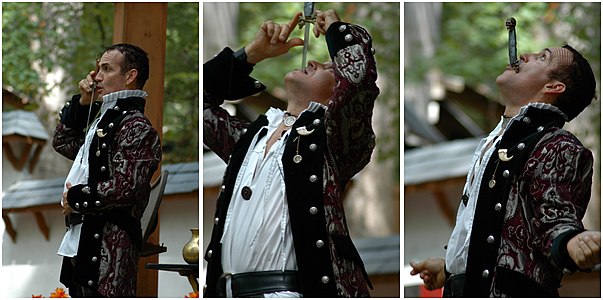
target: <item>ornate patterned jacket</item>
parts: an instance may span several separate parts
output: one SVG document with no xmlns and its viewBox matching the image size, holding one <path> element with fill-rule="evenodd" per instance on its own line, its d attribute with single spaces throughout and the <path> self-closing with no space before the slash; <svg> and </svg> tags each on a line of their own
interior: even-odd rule
<svg viewBox="0 0 603 300">
<path fill-rule="evenodd" d="M 350 297 L 369 296 L 367 282 L 370 286 L 363 263 L 349 236 L 341 197 L 347 182 L 368 163 L 375 144 L 375 137 L 371 124 L 373 106 L 379 90 L 375 83 L 377 76 L 371 45 L 371 38 L 366 30 L 358 26 L 340 22 L 330 25 L 326 36 L 329 51 L 334 64 L 336 87 L 327 109 L 322 108 L 315 111 L 307 111 L 299 116 L 287 141 L 282 159 L 294 246 L 301 280 L 302 294 L 306 297 L 330 297 L 341 296 Z M 204 255 L 208 265 L 205 297 L 216 297 L 216 286 L 218 278 L 222 275 L 220 240 L 223 234 L 224 222 L 233 191 L 233 185 L 242 161 L 254 136 L 268 122 L 264 115 L 251 124 L 231 116 L 223 109 L 219 107 L 225 99 L 238 99 L 257 93 L 266 87 L 249 76 L 253 66 L 234 58 L 232 50 L 227 48 L 204 65 L 204 143 L 228 164 L 218 201 L 211 241 Z M 304 159 L 298 164 L 293 162 L 297 147 L 296 137 L 300 137 L 298 150 Z M 304 126 L 313 133 L 306 136 L 299 136 L 295 129 Z"/>
<path fill-rule="evenodd" d="M 75 212 L 70 215 L 67 221 L 71 224 L 82 223 L 80 239 L 75 267 L 72 266 L 68 258 L 64 259 L 61 274 L 61 282 L 69 287 L 75 284 L 88 287 L 107 297 L 135 297 L 137 268 L 140 243 L 142 237 L 140 219 L 148 202 L 151 176 L 158 167 L 162 154 L 159 136 L 143 113 L 145 102 L 144 98 L 130 97 L 118 99 L 115 106 L 104 114 L 98 124 L 98 131 L 93 140 L 88 159 L 90 167 L 88 183 L 75 185 L 68 192 L 68 202 Z M 54 149 L 65 157 L 73 160 L 84 143 L 89 106 L 79 105 L 80 95 L 72 98 L 61 111 L 61 120 L 56 127 L 53 142 Z M 100 106 L 97 101 L 92 107 L 92 117 L 99 113 Z"/>
<path fill-rule="evenodd" d="M 569 239 L 584 230 L 582 220 L 590 198 L 593 169 L 593 155 L 575 136 L 561 128 L 565 122 L 565 116 L 553 106 L 534 104 L 522 108 L 519 115 L 512 119 L 489 161 L 481 185 L 473 223 L 468 256 L 464 296 L 473 297 L 503 296 L 518 297 L 542 297 L 559 296 L 557 291 L 563 274 L 578 269 L 567 253 L 566 245 Z"/>
</svg>

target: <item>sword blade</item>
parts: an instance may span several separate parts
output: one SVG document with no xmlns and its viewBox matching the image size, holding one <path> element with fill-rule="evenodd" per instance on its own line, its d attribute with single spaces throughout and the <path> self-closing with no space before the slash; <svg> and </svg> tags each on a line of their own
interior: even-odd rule
<svg viewBox="0 0 603 300">
<path fill-rule="evenodd" d="M 310 27 L 307 23 L 304 30 L 304 43 L 302 57 L 301 69 L 305 68 L 306 64 L 308 47 L 309 43 L 309 35 Z"/>
<path fill-rule="evenodd" d="M 307 55 L 308 48 L 310 35 L 310 23 L 312 19 L 312 16 L 314 12 L 314 3 L 312 2 L 304 2 L 304 6 L 303 15 L 305 23 L 304 24 L 305 28 L 304 29 L 304 44 L 302 56 L 302 60 L 301 69 L 303 69 L 306 67 Z"/>
</svg>

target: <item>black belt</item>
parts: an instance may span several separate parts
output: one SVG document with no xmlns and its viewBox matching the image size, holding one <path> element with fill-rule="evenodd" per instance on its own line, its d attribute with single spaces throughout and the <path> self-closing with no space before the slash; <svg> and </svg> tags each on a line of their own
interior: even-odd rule
<svg viewBox="0 0 603 300">
<path fill-rule="evenodd" d="M 455 275 L 447 276 L 444 287 L 443 297 L 449 298 L 451 297 L 456 298 L 463 297 L 463 293 L 465 282 L 465 274 L 459 274 Z"/>
<path fill-rule="evenodd" d="M 227 296 L 226 292 L 228 288 L 227 284 L 227 280 L 229 277 L 231 282 L 230 287 L 232 293 L 232 297 L 246 297 L 268 293 L 283 291 L 301 292 L 301 287 L 298 280 L 298 276 L 296 271 L 264 271 L 262 272 L 253 272 L 233 274 L 226 273 L 221 276 L 218 281 L 217 292 L 219 297 L 225 297 Z"/>
</svg>

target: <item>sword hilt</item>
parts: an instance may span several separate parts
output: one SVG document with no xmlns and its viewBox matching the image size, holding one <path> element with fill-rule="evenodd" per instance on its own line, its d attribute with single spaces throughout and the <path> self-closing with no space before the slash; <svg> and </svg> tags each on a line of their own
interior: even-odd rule
<svg viewBox="0 0 603 300">
<path fill-rule="evenodd" d="M 517 44 L 515 26 L 516 28 L 516 20 L 512 17 L 506 20 L 505 24 L 509 33 L 508 47 L 509 57 L 509 64 L 515 71 L 517 74 L 519 71 L 519 61 L 517 57 Z"/>
<path fill-rule="evenodd" d="M 314 3 L 312 2 L 304 2 L 304 5 L 303 16 L 299 21 L 298 25 L 300 29 L 305 25 L 308 23 L 310 23 L 314 24 L 316 19 L 316 16 L 314 10 Z"/>
</svg>

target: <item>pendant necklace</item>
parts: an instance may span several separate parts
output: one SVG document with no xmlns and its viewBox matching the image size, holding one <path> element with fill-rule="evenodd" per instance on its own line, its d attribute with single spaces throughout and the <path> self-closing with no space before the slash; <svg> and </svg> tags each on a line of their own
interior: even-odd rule
<svg viewBox="0 0 603 300">
<path fill-rule="evenodd" d="M 290 127 L 294 124 L 298 117 L 288 112 L 285 112 L 283 116 L 283 122 L 285 126 Z"/>
</svg>

